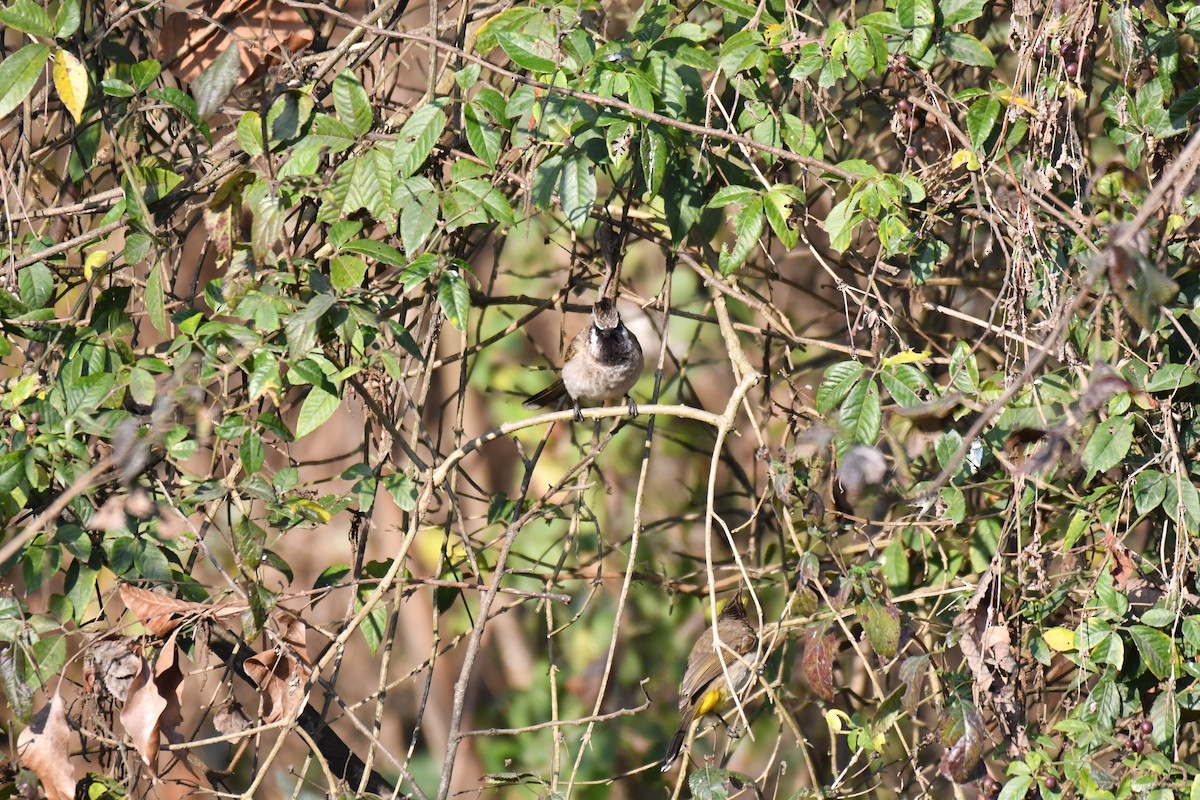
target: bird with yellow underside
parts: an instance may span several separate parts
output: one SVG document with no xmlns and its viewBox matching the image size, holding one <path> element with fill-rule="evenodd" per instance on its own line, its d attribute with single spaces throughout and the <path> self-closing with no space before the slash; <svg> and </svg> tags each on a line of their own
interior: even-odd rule
<svg viewBox="0 0 1200 800">
<path fill-rule="evenodd" d="M 754 659 L 758 643 L 757 634 L 749 621 L 740 594 L 728 601 L 714 623 L 721 646 L 720 653 L 714 647 L 713 627 L 706 629 L 693 646 L 679 693 L 679 708 L 682 713 L 681 722 L 662 761 L 661 770 L 668 771 L 678 757 L 693 722 L 710 713 L 719 714 L 734 705 L 734 700 L 751 684 L 754 674 Z"/>
</svg>

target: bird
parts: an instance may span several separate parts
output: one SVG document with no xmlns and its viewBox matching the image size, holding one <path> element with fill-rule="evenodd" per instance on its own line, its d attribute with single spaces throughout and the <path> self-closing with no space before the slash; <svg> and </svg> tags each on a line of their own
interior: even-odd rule
<svg viewBox="0 0 1200 800">
<path fill-rule="evenodd" d="M 715 622 L 718 637 L 722 645 L 719 659 L 714 648 L 712 626 L 706 629 L 693 646 L 679 692 L 679 708 L 682 713 L 680 724 L 661 763 L 661 772 L 669 770 L 677 758 L 693 721 L 709 713 L 721 714 L 751 684 L 755 669 L 754 663 L 758 642 L 757 634 L 749 621 L 739 592 L 721 611 Z"/>
<path fill-rule="evenodd" d="M 637 416 L 637 407 L 629 392 L 642 374 L 644 363 L 642 348 L 637 338 L 624 325 L 612 299 L 603 296 L 593 305 L 591 322 L 574 337 L 567 348 L 559 380 L 527 399 L 524 404 L 525 409 L 554 405 L 566 396 L 573 402 L 575 421 L 582 421 L 581 401 L 605 401 L 623 397 L 627 400 L 630 416 Z"/>
</svg>

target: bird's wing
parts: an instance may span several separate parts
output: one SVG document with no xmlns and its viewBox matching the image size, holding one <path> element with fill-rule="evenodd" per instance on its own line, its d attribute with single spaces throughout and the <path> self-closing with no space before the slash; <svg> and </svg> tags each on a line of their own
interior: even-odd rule
<svg viewBox="0 0 1200 800">
<path fill-rule="evenodd" d="M 568 344 L 564 354 L 564 363 L 571 360 L 584 351 L 588 341 L 590 327 L 590 323 L 579 331 Z"/>
</svg>

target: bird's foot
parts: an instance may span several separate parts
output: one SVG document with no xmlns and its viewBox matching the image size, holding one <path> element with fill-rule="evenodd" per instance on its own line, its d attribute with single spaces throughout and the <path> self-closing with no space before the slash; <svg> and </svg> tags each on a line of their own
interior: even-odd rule
<svg viewBox="0 0 1200 800">
<path fill-rule="evenodd" d="M 636 417 L 638 414 L 638 409 L 636 403 L 630 395 L 626 395 L 626 399 L 628 404 L 628 410 L 630 417 Z"/>
<path fill-rule="evenodd" d="M 573 405 L 574 418 L 575 422 L 580 423 L 584 420 L 580 403 L 577 400 Z"/>
</svg>

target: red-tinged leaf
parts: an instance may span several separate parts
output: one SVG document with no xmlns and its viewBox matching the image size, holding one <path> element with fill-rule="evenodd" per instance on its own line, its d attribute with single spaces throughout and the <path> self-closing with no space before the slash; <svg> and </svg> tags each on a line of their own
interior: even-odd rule
<svg viewBox="0 0 1200 800">
<path fill-rule="evenodd" d="M 908 658 L 901 663 L 899 669 L 899 680 L 906 688 L 902 700 L 905 709 L 909 715 L 915 715 L 924 696 L 924 686 L 927 678 L 929 663 L 929 657 L 923 654 Z"/>
<path fill-rule="evenodd" d="M 155 682 L 149 665 L 143 657 L 141 661 L 141 670 L 130 685 L 128 695 L 120 716 L 121 721 L 134 746 L 153 775 L 157 775 L 162 717 L 170 702 L 161 694 Z"/>
<path fill-rule="evenodd" d="M 56 691 L 49 704 L 35 714 L 30 724 L 18 737 L 17 750 L 20 762 L 37 775 L 48 800 L 73 800 L 75 796 L 75 781 L 74 768 L 69 759 L 70 745 L 70 730 L 61 698 Z"/>
<path fill-rule="evenodd" d="M 819 697 L 827 701 L 834 700 L 833 671 L 833 664 L 838 648 L 838 639 L 827 627 L 813 628 L 805 635 L 804 650 L 802 661 L 802 674 L 813 692 Z"/>
<path fill-rule="evenodd" d="M 972 703 L 962 702 L 948 711 L 942 727 L 942 743 L 948 747 L 939 764 L 939 774 L 957 783 L 964 783 L 974 779 L 983 753 L 986 737 L 982 718 L 978 710 Z"/>
</svg>

